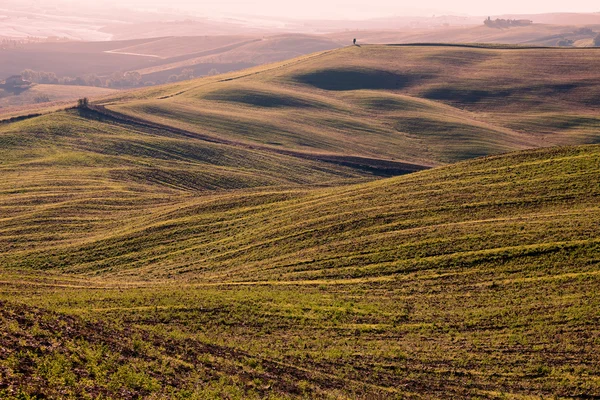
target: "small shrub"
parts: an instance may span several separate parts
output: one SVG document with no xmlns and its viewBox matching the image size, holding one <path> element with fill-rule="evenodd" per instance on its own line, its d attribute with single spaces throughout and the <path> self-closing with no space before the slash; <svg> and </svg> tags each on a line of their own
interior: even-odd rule
<svg viewBox="0 0 600 400">
<path fill-rule="evenodd" d="M 78 100 L 77 107 L 81 109 L 85 109 L 88 108 L 89 104 L 89 99 L 86 97 L 85 97 Z"/>
</svg>

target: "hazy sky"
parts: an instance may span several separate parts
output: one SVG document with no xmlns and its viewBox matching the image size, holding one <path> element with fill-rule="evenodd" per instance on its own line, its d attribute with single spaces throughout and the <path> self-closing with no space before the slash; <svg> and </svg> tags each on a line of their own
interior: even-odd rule
<svg viewBox="0 0 600 400">
<path fill-rule="evenodd" d="M 434 14 L 467 14 L 479 16 L 512 13 L 578 12 L 600 12 L 600 3 L 594 0 L 555 1 L 551 0 L 510 0 L 492 1 L 456 0 L 452 1 L 434 0 L 422 0 L 411 2 L 396 0 L 300 0 L 296 1 L 284 0 L 255 0 L 251 1 L 235 0 L 119 0 L 117 4 L 123 5 L 127 4 L 151 8 L 177 8 L 203 14 L 247 14 L 271 16 L 281 16 L 291 18 L 358 18 L 403 15 L 417 15 L 430 16 Z"/>
</svg>

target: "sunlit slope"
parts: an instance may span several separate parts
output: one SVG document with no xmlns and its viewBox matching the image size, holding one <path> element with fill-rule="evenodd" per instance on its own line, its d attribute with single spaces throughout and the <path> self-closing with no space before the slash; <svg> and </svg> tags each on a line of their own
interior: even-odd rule
<svg viewBox="0 0 600 400">
<path fill-rule="evenodd" d="M 252 190 L 198 196 L 185 190 L 167 190 L 149 181 L 142 186 L 77 175 L 64 164 L 45 177 L 48 187 L 24 173 L 2 181 L 0 267 L 0 397 L 14 399 L 36 396 L 74 398 L 102 396 L 115 399 L 144 397 L 219 398 L 386 398 L 437 399 L 458 398 L 592 398 L 600 396 L 598 340 L 600 270 L 599 201 L 600 145 L 511 153 L 359 185 L 313 190 Z"/>
<path fill-rule="evenodd" d="M 138 92 L 124 102 L 116 99 L 107 105 L 110 109 L 133 116 L 231 140 L 297 150 L 308 153 L 349 154 L 366 157 L 401 160 L 428 165 L 436 165 L 515 150 L 560 144 L 584 144 L 597 142 L 597 109 L 600 90 L 598 83 L 600 62 L 594 50 L 482 48 L 462 46 L 353 46 L 241 72 Z"/>
<path fill-rule="evenodd" d="M 349 279 L 385 279 L 425 273 L 466 274 L 464 280 L 509 279 L 513 276 L 532 276 L 596 271 L 600 239 L 597 228 L 600 221 L 599 197 L 600 146 L 540 150 L 494 157 L 355 186 L 306 192 L 292 191 L 249 192 L 208 197 L 171 196 L 157 207 L 145 209 L 143 217 L 121 220 L 118 231 L 97 230 L 91 225 L 76 235 L 66 228 L 74 221 L 64 216 L 67 211 L 74 217 L 91 218 L 89 213 L 66 202 L 57 204 L 41 197 L 36 204 L 23 205 L 22 193 L 5 193 L 3 208 L 5 217 L 3 265 L 23 268 L 46 269 L 64 272 L 160 279 L 175 276 L 206 281 L 271 281 Z M 103 215 L 110 216 L 115 204 L 97 204 L 92 215 L 101 220 Z M 36 248 L 13 244 L 8 237 L 26 234 L 27 241 L 39 241 Z M 62 243 L 48 241 L 47 232 L 61 232 Z M 44 230 L 35 227 L 40 215 L 44 216 Z"/>
<path fill-rule="evenodd" d="M 531 16 L 535 23 L 529 26 L 513 27 L 507 29 L 486 27 L 483 23 L 479 26 L 457 27 L 449 27 L 445 29 L 403 30 L 383 30 L 336 32 L 325 36 L 348 44 L 352 42 L 353 38 L 357 38 L 358 43 L 373 44 L 406 43 L 484 43 L 519 44 L 545 46 L 557 46 L 561 40 L 568 39 L 576 41 L 593 39 L 595 33 L 584 33 L 578 32 L 579 28 L 591 22 L 573 21 L 571 26 L 565 24 L 567 16 L 556 16 L 556 20 L 543 23 L 539 23 L 539 15 Z"/>
<path fill-rule="evenodd" d="M 173 207 L 178 197 L 206 195 L 215 191 L 263 187 L 298 187 L 304 185 L 336 185 L 351 181 L 370 179 L 369 174 L 339 165 L 220 144 L 147 127 L 141 129 L 111 121 L 94 120 L 95 114 L 72 111 L 58 112 L 17 122 L 0 124 L 0 223 L 2 253 L 12 250 L 53 246 L 72 239 L 80 240 L 88 235 L 114 232 L 115 228 L 128 224 L 138 216 L 147 216 L 154 209 Z"/>
<path fill-rule="evenodd" d="M 251 149 L 212 143 L 205 140 L 151 127 L 122 124 L 117 121 L 97 120 L 97 115 L 91 112 L 70 111 L 58 112 L 14 123 L 0 125 L 0 135 L 3 167 L 25 175 L 35 168 L 51 174 L 59 167 L 81 173 L 87 169 L 94 174 L 109 176 L 125 184 L 130 183 L 128 176 L 141 185 L 160 186 L 181 190 L 226 189 L 299 183 L 330 184 L 340 179 L 355 178 L 361 175 L 347 168 L 316 163 L 279 154 L 256 151 Z M 171 170 L 173 180 L 166 179 Z"/>
</svg>

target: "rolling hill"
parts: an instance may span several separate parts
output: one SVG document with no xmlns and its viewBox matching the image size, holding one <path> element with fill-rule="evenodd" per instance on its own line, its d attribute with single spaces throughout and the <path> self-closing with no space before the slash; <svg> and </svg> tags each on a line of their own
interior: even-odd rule
<svg viewBox="0 0 600 400">
<path fill-rule="evenodd" d="M 66 397 L 99 392 L 109 397 L 130 398 L 153 393 L 242 398 L 347 397 L 405 397 L 416 398 L 531 396 L 591 397 L 598 395 L 597 306 L 598 270 L 598 213 L 600 147 L 589 146 L 513 153 L 366 184 L 304 192 L 281 190 L 198 197 L 181 192 L 159 200 L 160 189 L 145 193 L 145 205 L 131 197 L 88 189 L 91 198 L 80 200 L 86 189 L 79 187 L 69 199 L 59 186 L 55 193 L 5 193 L 1 297 L 12 301 L 2 306 L 2 322 L 7 325 L 1 345 L 19 353 L 0 352 L 0 368 L 6 393 L 51 394 Z M 60 334 L 62 347 L 47 345 Z"/>
<path fill-rule="evenodd" d="M 209 398 L 514 398 L 549 397 L 592 398 L 600 396 L 598 289 L 600 273 L 599 244 L 600 149 L 597 125 L 597 52 L 591 49 L 543 49 L 473 46 L 362 46 L 322 52 L 249 70 L 139 90 L 116 92 L 85 107 L 51 110 L 0 123 L 0 386 L 0 397 Z"/>
<path fill-rule="evenodd" d="M 0 79 L 28 70 L 50 74 L 51 78 L 37 79 L 38 83 L 73 83 L 114 88 L 149 86 L 214 74 L 230 72 L 290 59 L 312 53 L 337 49 L 352 42 L 352 38 L 357 38 L 360 44 L 389 43 L 495 43 L 547 46 L 568 45 L 579 47 L 592 47 L 594 38 L 600 30 L 599 25 L 552 25 L 534 24 L 530 26 L 500 29 L 483 26 L 451 27 L 440 27 L 436 29 L 348 30 L 324 34 L 278 33 L 274 31 L 268 34 L 261 32 L 221 35 L 163 36 L 110 41 L 92 42 L 52 42 L 0 45 Z M 125 78 L 128 73 L 134 75 L 133 79 Z"/>
<path fill-rule="evenodd" d="M 142 75 L 143 81 L 166 82 L 170 75 L 180 73 L 182 69 L 192 68 L 197 76 L 205 75 L 212 69 L 216 69 L 223 73 L 311 53 L 340 47 L 339 43 L 332 39 L 314 35 L 287 34 L 261 35 L 189 36 L 152 37 L 145 39 L 87 42 L 32 43 L 17 47 L 0 48 L 0 79 L 17 74 L 27 69 L 54 73 L 59 77 L 82 77 L 90 75 L 107 76 L 116 73 L 139 71 Z"/>
<path fill-rule="evenodd" d="M 523 18 L 534 20 L 534 25 L 506 28 L 496 28 L 484 26 L 483 24 L 467 26 L 455 26 L 449 27 L 439 26 L 434 29 L 406 29 L 402 30 L 394 29 L 372 29 L 331 33 L 324 36 L 345 43 L 351 43 L 353 38 L 357 38 L 360 44 L 384 44 L 395 43 L 399 44 L 432 43 L 454 43 L 458 44 L 469 43 L 521 44 L 526 45 L 549 46 L 558 46 L 561 41 L 569 39 L 575 42 L 583 40 L 592 40 L 600 30 L 600 20 L 597 16 L 589 15 L 590 20 L 583 19 L 579 21 L 575 19 L 571 21 L 568 16 L 563 16 L 565 22 L 559 23 L 562 16 L 558 15 L 554 18 L 549 18 L 547 23 L 544 16 L 503 16 L 499 18 L 519 19 Z M 588 28 L 593 31 L 582 33 L 581 28 Z M 578 43 L 572 44 L 578 47 Z"/>
<path fill-rule="evenodd" d="M 430 166 L 514 150 L 553 145 L 597 143 L 598 67 L 597 51 L 590 49 L 489 48 L 473 46 L 364 46 L 324 52 L 251 70 L 144 91 L 102 102 L 103 107 L 131 118 L 157 123 L 220 139 L 267 147 L 275 151 L 290 149 L 308 154 L 340 154 L 409 162 Z"/>
</svg>

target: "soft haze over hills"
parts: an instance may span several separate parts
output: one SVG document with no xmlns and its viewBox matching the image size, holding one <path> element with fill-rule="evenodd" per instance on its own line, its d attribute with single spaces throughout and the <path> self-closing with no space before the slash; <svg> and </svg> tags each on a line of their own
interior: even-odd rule
<svg viewBox="0 0 600 400">
<path fill-rule="evenodd" d="M 562 12 L 585 13 L 599 12 L 600 10 L 595 2 L 588 0 L 575 1 L 568 4 L 535 0 L 526 2 L 514 0 L 508 0 L 501 2 L 478 2 L 470 0 L 457 0 L 450 3 L 440 0 L 424 0 L 415 5 L 386 0 L 375 0 L 368 2 L 357 0 L 328 0 L 324 1 L 308 0 L 301 2 L 284 2 L 273 0 L 258 0 L 251 2 L 235 0 L 208 1 L 200 3 L 187 0 L 174 0 L 167 3 L 160 0 L 125 0 L 121 1 L 109 0 L 102 3 L 103 7 L 119 7 L 139 10 L 194 14 L 205 16 L 263 16 L 280 19 L 356 19 L 377 18 L 391 16 L 403 16 L 462 15 L 478 16 L 483 15 L 524 14 L 537 14 Z M 92 9 L 97 6 L 86 4 L 82 5 L 73 0 L 50 1 L 46 0 L 42 4 L 62 4 L 85 9 Z"/>
<path fill-rule="evenodd" d="M 12 399 L 35 396 L 74 398 L 102 395 L 106 398 L 168 397 L 225 398 L 407 398 L 421 399 L 549 396 L 589 398 L 600 395 L 598 334 L 599 242 L 599 179 L 598 56 L 590 49 L 536 49 L 459 46 L 365 46 L 330 50 L 243 71 L 133 91 L 122 91 L 80 107 L 25 115 L 0 123 L 0 174 L 0 304 L 0 397 Z M 563 144 L 588 144 L 574 147 L 547 147 Z"/>
<path fill-rule="evenodd" d="M 60 399 L 325 399 L 475 399 L 600 398 L 600 21 L 590 1 L 567 4 L 572 13 L 553 13 L 557 4 L 516 1 L 490 3 L 423 1 L 417 11 L 391 1 L 252 2 L 120 1 L 89 3 L 71 1 L 3 0 L 0 13 L 0 398 L 9 400 Z"/>
<path fill-rule="evenodd" d="M 131 39 L 148 36 L 148 26 L 155 25 L 150 30 L 155 32 L 155 36 L 164 36 L 300 32 L 305 33 L 330 32 L 342 30 L 369 29 L 431 28 L 435 27 L 477 25 L 487 16 L 531 19 L 538 23 L 567 25 L 600 24 L 600 14 L 591 14 L 598 9 L 590 2 L 578 2 L 569 5 L 569 14 L 562 6 L 545 3 L 535 4 L 528 2 L 475 3 L 470 1 L 454 2 L 450 5 L 437 1 L 426 2 L 419 8 L 408 8 L 395 2 L 383 1 L 368 2 L 358 1 L 313 1 L 294 3 L 265 0 L 250 3 L 226 1 L 198 4 L 194 2 L 178 1 L 168 3 L 130 0 L 117 2 L 85 3 L 68 0 L 44 1 L 26 1 L 6 0 L 0 7 L 0 37 L 24 38 L 29 37 L 55 37 L 84 40 Z M 173 21 L 180 22 L 168 28 Z"/>
</svg>

